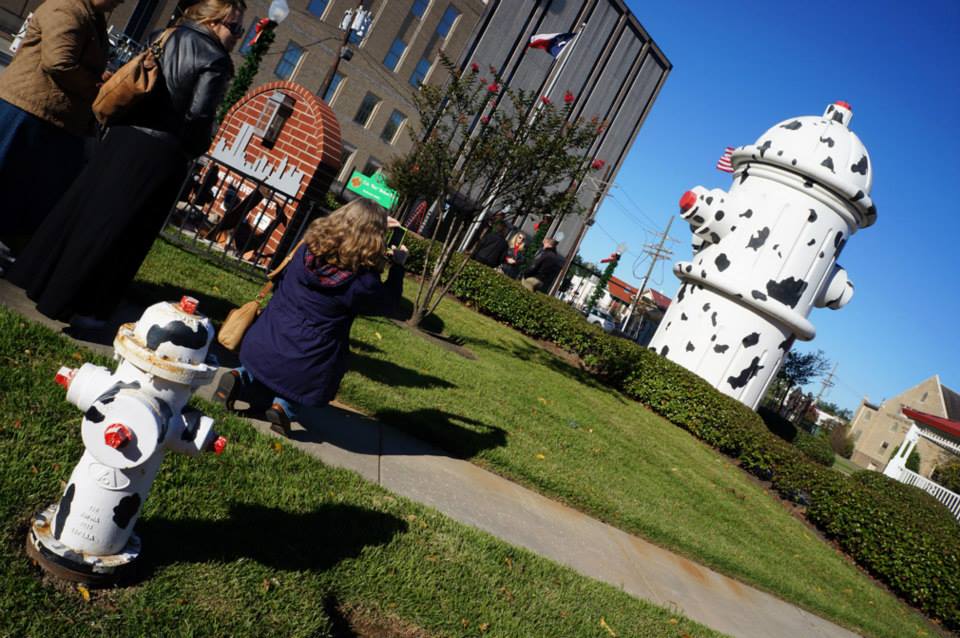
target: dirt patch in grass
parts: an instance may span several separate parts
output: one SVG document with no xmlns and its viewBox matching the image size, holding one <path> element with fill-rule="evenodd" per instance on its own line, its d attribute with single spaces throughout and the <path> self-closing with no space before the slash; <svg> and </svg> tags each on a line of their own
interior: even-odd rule
<svg viewBox="0 0 960 638">
<path fill-rule="evenodd" d="M 335 599 L 329 598 L 324 602 L 325 610 L 333 623 L 332 638 L 431 638 L 430 634 L 418 627 L 395 617 L 389 617 L 377 612 L 362 607 L 342 606 L 336 603 Z"/>
</svg>

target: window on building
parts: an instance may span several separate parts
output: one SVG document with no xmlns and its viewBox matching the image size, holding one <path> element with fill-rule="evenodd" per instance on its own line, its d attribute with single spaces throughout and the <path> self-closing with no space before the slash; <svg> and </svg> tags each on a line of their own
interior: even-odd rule
<svg viewBox="0 0 960 638">
<path fill-rule="evenodd" d="M 307 11 L 315 16 L 322 17 L 329 3 L 329 0 L 309 0 L 307 7 Z"/>
<path fill-rule="evenodd" d="M 241 56 L 245 56 L 249 51 L 251 47 L 251 41 L 256 33 L 256 26 L 259 18 L 255 17 L 252 22 L 240 44 L 238 52 Z"/>
<path fill-rule="evenodd" d="M 303 55 L 304 51 L 303 47 L 291 40 L 288 44 L 275 69 L 275 75 L 283 80 L 289 80 L 296 69 Z"/>
<path fill-rule="evenodd" d="M 362 172 L 365 176 L 371 177 L 382 170 L 382 164 L 376 158 L 370 157 L 368 160 Z"/>
<path fill-rule="evenodd" d="M 351 163 L 356 152 L 356 147 L 348 143 L 343 143 L 342 147 L 341 160 L 342 168 L 341 172 L 338 176 L 338 180 L 342 182 L 349 178 L 353 170 Z"/>
<path fill-rule="evenodd" d="M 885 450 L 889 447 L 889 443 L 885 441 L 883 441 L 880 447 L 880 451 L 884 451 Z"/>
<path fill-rule="evenodd" d="M 421 19 L 425 13 L 429 5 L 429 0 L 414 0 L 413 4 L 411 8 L 411 12 L 417 19 Z"/>
<path fill-rule="evenodd" d="M 853 440 L 855 444 L 858 441 L 862 434 L 862 431 L 858 430 L 853 433 Z"/>
<path fill-rule="evenodd" d="M 928 392 L 924 392 L 920 400 L 920 402 L 925 402 L 925 401 L 928 396 Z"/>
<path fill-rule="evenodd" d="M 868 411 L 866 412 L 865 413 L 865 420 L 870 420 L 872 416 L 872 413 Z"/>
<path fill-rule="evenodd" d="M 890 430 L 893 432 L 897 432 L 899 430 L 898 425 L 897 423 L 893 423 L 891 426 Z"/>
<path fill-rule="evenodd" d="M 398 37 L 393 42 L 383 61 L 385 67 L 392 71 L 396 71 L 402 57 L 406 49 L 407 45 L 403 40 Z"/>
<path fill-rule="evenodd" d="M 328 104 L 332 104 L 333 99 L 336 94 L 338 88 L 344 79 L 343 75 L 338 72 L 333 75 L 330 85 L 322 99 Z"/>
<path fill-rule="evenodd" d="M 410 77 L 409 83 L 413 86 L 419 88 L 420 84 L 424 81 L 428 74 L 432 65 L 429 59 L 425 58 L 421 58 Z"/>
<path fill-rule="evenodd" d="M 446 38 L 452 29 L 456 21 L 460 14 L 456 8 L 451 5 L 450 4 L 444 13 L 437 27 L 437 35 L 441 38 Z"/>
<path fill-rule="evenodd" d="M 371 92 L 367 92 L 363 99 L 360 106 L 357 111 L 353 121 L 361 126 L 366 127 L 374 110 L 380 101 L 380 98 Z"/>
<path fill-rule="evenodd" d="M 390 144 L 392 144 L 397 133 L 403 124 L 406 118 L 401 112 L 394 110 L 391 114 L 381 134 L 381 139 Z"/>
</svg>

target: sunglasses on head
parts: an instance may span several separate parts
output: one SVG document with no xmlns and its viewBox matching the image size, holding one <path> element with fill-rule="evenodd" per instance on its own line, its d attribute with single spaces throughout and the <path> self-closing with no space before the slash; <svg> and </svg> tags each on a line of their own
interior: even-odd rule
<svg viewBox="0 0 960 638">
<path fill-rule="evenodd" d="M 243 25 L 238 23 L 234 23 L 222 22 L 221 24 L 228 29 L 229 32 L 234 36 L 239 37 L 243 35 L 245 30 Z"/>
</svg>

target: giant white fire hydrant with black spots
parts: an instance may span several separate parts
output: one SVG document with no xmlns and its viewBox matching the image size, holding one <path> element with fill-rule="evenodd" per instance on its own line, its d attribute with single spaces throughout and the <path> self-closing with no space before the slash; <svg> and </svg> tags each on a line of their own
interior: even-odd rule
<svg viewBox="0 0 960 638">
<path fill-rule="evenodd" d="M 197 301 L 185 296 L 180 303 L 160 303 L 149 307 L 135 324 L 124 324 L 114 340 L 115 357 L 120 361 L 115 372 L 88 363 L 77 369 L 61 367 L 55 380 L 67 389 L 66 398 L 84 413 L 80 430 L 85 451 L 71 475 L 61 499 L 36 516 L 27 537 L 27 553 L 46 570 L 63 579 L 94 584 L 108 584 L 130 570 L 140 553 L 140 540 L 133 530 L 167 450 L 194 455 L 207 451 L 222 453 L 227 441 L 213 430 L 213 420 L 186 405 L 196 388 L 211 381 L 218 367 L 208 351 L 215 332 L 209 319 L 196 313 Z"/>
<path fill-rule="evenodd" d="M 849 128 L 852 112 L 849 103 L 835 102 L 820 116 L 793 117 L 770 128 L 754 143 L 732 151 L 733 183 L 728 191 L 698 187 L 686 192 L 680 200 L 681 216 L 689 222 L 693 235 L 693 259 L 675 264 L 674 272 L 683 282 L 650 343 L 650 348 L 704 378 L 719 390 L 755 409 L 795 339 L 812 340 L 816 329 L 807 318 L 813 307 L 841 308 L 853 296 L 853 284 L 837 261 L 851 234 L 876 222 L 876 209 L 870 197 L 873 167 L 863 143 Z"/>
</svg>

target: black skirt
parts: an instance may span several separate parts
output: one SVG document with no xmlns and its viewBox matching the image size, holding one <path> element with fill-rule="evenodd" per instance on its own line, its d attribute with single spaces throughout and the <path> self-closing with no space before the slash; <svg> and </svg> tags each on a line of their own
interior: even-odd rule
<svg viewBox="0 0 960 638">
<path fill-rule="evenodd" d="M 40 312 L 51 318 L 66 320 L 74 313 L 106 319 L 118 305 L 161 228 L 185 178 L 189 162 L 176 141 L 157 137 L 131 127 L 115 127 L 110 129 L 79 176 L 46 218 L 11 270 L 8 279 L 25 290 Z"/>
</svg>

